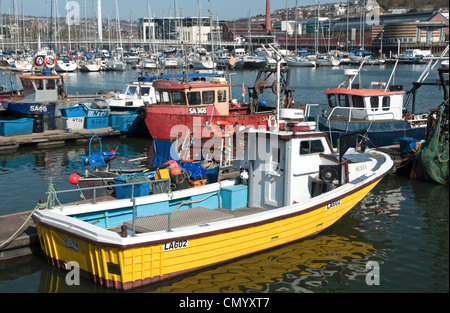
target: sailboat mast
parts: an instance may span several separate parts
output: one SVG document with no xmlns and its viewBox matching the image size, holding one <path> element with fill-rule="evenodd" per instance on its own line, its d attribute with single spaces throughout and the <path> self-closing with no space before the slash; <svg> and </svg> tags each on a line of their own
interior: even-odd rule
<svg viewBox="0 0 450 313">
<path fill-rule="evenodd" d="M 102 30 L 102 23 L 101 0 L 97 0 L 97 13 L 98 31 L 99 45 L 100 51 L 102 48 L 102 37 L 103 39 Z"/>
</svg>

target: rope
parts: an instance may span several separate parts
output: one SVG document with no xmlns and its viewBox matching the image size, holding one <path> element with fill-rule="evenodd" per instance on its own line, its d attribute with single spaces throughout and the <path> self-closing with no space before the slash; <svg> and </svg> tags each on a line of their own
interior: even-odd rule
<svg viewBox="0 0 450 313">
<path fill-rule="evenodd" d="M 14 234 L 9 237 L 6 241 L 0 244 L 0 248 L 1 248 L 11 241 L 22 229 L 30 219 L 34 213 L 35 211 L 51 207 L 53 207 L 56 199 L 57 203 L 58 202 L 61 207 L 61 211 L 63 207 L 56 195 L 56 191 L 53 186 L 53 184 L 49 184 L 49 188 L 47 192 L 45 193 L 49 196 L 47 196 L 47 203 L 43 202 L 39 202 L 29 215 L 25 221 Z"/>
<path fill-rule="evenodd" d="M 55 203 L 55 199 L 57 201 L 61 208 L 62 211 L 63 207 L 63 206 L 59 200 L 56 195 L 56 191 L 54 188 L 53 184 L 49 184 L 49 187 L 47 192 L 45 193 L 48 195 L 47 200 L 47 208 L 53 208 Z"/>
<path fill-rule="evenodd" d="M 0 244 L 0 249 L 7 244 L 19 233 L 29 220 L 31 218 L 35 211 L 42 208 L 42 204 L 40 202 L 32 211 L 25 221 L 14 234 L 10 236 L 7 240 Z"/>
</svg>

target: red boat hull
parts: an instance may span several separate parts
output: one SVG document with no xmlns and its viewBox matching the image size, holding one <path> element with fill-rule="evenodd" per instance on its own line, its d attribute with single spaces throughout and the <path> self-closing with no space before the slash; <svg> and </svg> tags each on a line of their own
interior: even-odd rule
<svg viewBox="0 0 450 313">
<path fill-rule="evenodd" d="M 230 110 L 230 115 L 219 115 L 217 111 L 212 114 L 213 106 L 207 107 L 195 108 L 168 106 L 161 105 L 156 107 L 148 107 L 145 122 L 150 134 L 153 139 L 168 140 L 175 138 L 184 138 L 193 125 L 201 125 L 214 124 L 220 121 L 229 123 L 234 126 L 236 124 L 242 126 L 258 128 L 259 126 L 267 127 L 275 117 L 272 112 L 265 112 L 249 114 L 247 109 L 240 109 Z M 202 137 L 213 136 L 213 132 L 205 128 L 202 131 Z M 195 109 L 206 109 L 206 113 L 199 114 L 193 113 Z"/>
</svg>

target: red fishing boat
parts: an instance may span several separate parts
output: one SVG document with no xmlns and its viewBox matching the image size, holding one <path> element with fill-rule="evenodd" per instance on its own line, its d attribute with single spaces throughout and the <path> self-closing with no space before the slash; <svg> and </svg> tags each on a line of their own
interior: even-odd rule
<svg viewBox="0 0 450 313">
<path fill-rule="evenodd" d="M 254 86 L 249 89 L 252 101 L 240 104 L 230 100 L 230 92 L 233 85 L 227 82 L 224 77 L 207 80 L 198 77 L 189 81 L 187 77 L 178 81 L 174 80 L 155 80 L 153 84 L 157 100 L 155 104 L 149 104 L 139 112 L 144 118 L 150 134 L 153 139 L 169 140 L 175 138 L 184 138 L 190 131 L 194 125 L 208 125 L 202 132 L 202 137 L 214 136 L 214 125 L 222 125 L 241 126 L 258 128 L 262 126 L 267 127 L 275 118 L 275 106 L 271 107 L 258 102 L 257 96 L 272 85 L 268 85 L 269 77 L 275 73 L 271 70 L 261 70 Z M 293 92 L 287 88 L 284 88 L 284 92 Z M 245 92 L 243 85 L 243 93 Z"/>
</svg>

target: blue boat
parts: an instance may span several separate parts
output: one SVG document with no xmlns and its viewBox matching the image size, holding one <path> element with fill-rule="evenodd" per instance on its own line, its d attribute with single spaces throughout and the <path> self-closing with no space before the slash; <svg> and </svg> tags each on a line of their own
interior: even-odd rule
<svg viewBox="0 0 450 313">
<path fill-rule="evenodd" d="M 18 76 L 23 86 L 23 99 L 12 99 L 4 100 L 3 103 L 7 110 L 17 113 L 28 114 L 42 113 L 46 117 L 50 117 L 54 116 L 58 113 L 56 109 L 58 101 L 64 97 L 64 79 L 67 77 L 62 75 L 44 74 L 45 75 L 37 74 L 24 74 Z"/>
<path fill-rule="evenodd" d="M 23 99 L 8 99 L 3 101 L 3 107 L 12 112 L 30 115 L 39 113 L 46 117 L 52 117 L 61 113 L 56 109 L 58 102 L 66 96 L 64 85 L 64 80 L 68 76 L 56 75 L 53 71 L 56 61 L 51 55 L 37 55 L 33 62 L 35 72 L 19 75 L 18 76 L 23 87 Z"/>
<path fill-rule="evenodd" d="M 326 89 L 323 93 L 327 95 L 328 104 L 330 112 L 325 111 L 318 118 L 318 125 L 319 129 L 328 133 L 334 147 L 338 146 L 338 142 L 339 134 L 349 132 L 366 129 L 368 134 L 368 145 L 377 148 L 398 145 L 400 142 L 400 138 L 413 138 L 418 141 L 423 140 L 425 136 L 427 117 L 427 113 L 421 114 L 415 114 L 408 112 L 404 106 L 404 100 L 406 93 L 401 86 L 390 86 L 389 88 L 387 83 L 372 82 L 369 88 L 361 88 L 352 84 L 359 71 L 355 69 L 349 69 L 344 72 L 349 79 L 348 86 L 343 83 L 339 87 Z"/>
</svg>

